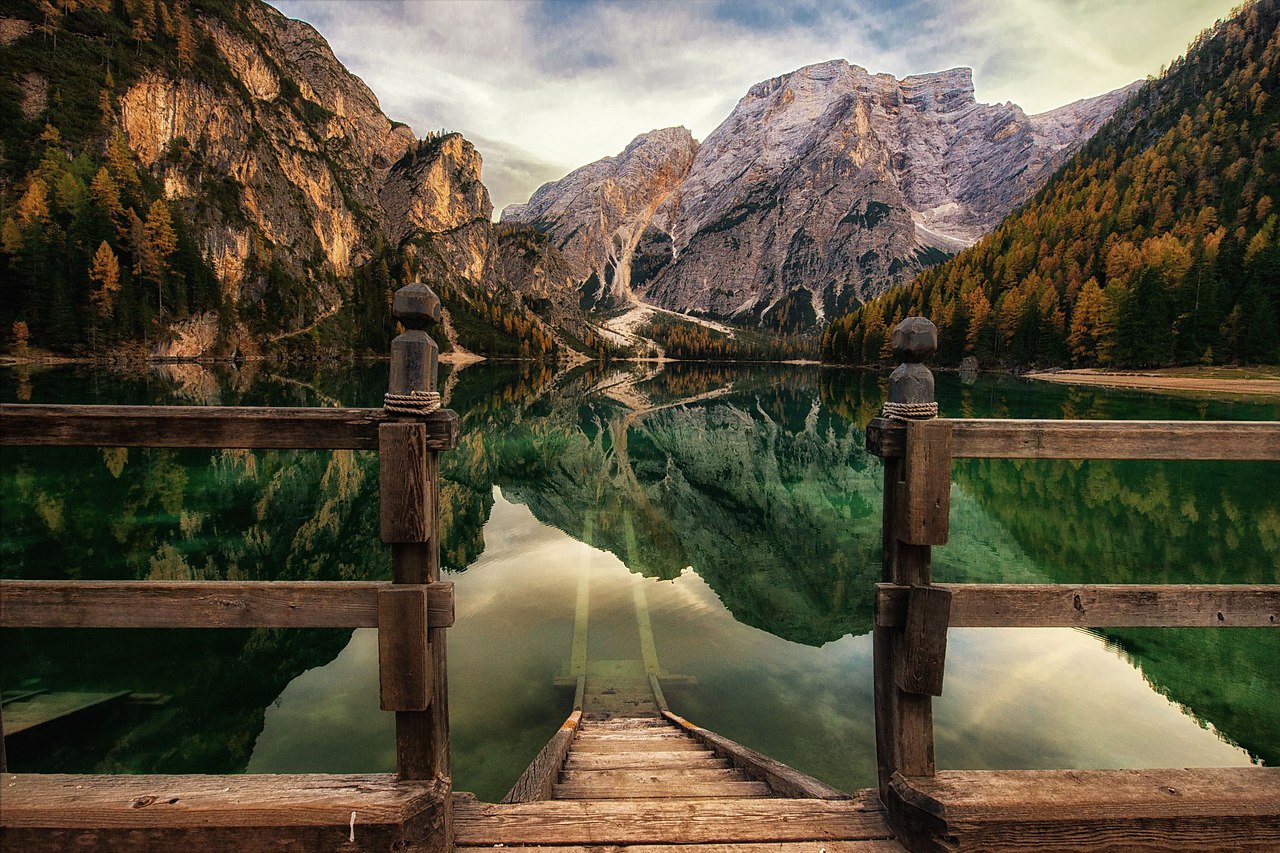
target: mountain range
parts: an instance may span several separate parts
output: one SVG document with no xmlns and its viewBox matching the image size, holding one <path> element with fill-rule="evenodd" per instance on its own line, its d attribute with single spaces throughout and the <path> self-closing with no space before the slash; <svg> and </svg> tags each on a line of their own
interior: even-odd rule
<svg viewBox="0 0 1280 853">
<path fill-rule="evenodd" d="M 1031 117 L 1015 104 L 978 104 L 968 67 L 899 79 L 836 60 L 806 67 L 753 86 L 724 121 L 699 145 L 685 128 L 666 128 L 639 136 L 620 154 L 582 167 L 536 191 L 527 204 L 506 207 L 501 221 L 527 224 L 549 235 L 567 259 L 590 301 L 612 307 L 638 298 L 673 311 L 707 315 L 787 331 L 810 328 L 970 245 L 1031 194 L 1135 90 L 1137 84 Z"/>
</svg>

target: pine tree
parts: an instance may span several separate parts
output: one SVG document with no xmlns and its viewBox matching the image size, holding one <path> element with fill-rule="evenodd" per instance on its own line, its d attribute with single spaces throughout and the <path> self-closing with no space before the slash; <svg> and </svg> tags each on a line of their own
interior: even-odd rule
<svg viewBox="0 0 1280 853">
<path fill-rule="evenodd" d="M 95 252 L 89 272 L 89 279 L 99 285 L 90 295 L 97 315 L 104 318 L 111 314 L 116 296 L 120 288 L 120 269 L 118 259 L 107 242 L 103 241 Z"/>
<path fill-rule="evenodd" d="M 158 199 L 151 204 L 144 226 L 144 239 L 142 252 L 143 264 L 143 275 L 155 282 L 157 286 L 158 302 L 158 311 L 161 316 L 164 312 L 163 295 L 165 278 L 171 270 L 170 259 L 177 246 L 177 240 L 168 206 L 162 199 Z"/>
<path fill-rule="evenodd" d="M 193 68 L 196 58 L 196 40 L 194 30 L 187 11 L 185 7 L 179 7 L 176 16 L 176 29 L 177 51 L 180 67 L 187 72 Z"/>
<path fill-rule="evenodd" d="M 49 216 L 48 193 L 45 183 L 39 177 L 34 177 L 30 182 L 27 189 L 19 201 L 17 207 L 18 218 L 26 226 L 47 221 Z"/>
</svg>

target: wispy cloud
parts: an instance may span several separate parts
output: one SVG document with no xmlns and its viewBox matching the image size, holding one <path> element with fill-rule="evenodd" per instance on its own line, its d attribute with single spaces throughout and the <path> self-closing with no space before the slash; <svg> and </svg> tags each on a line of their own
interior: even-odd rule
<svg viewBox="0 0 1280 853">
<path fill-rule="evenodd" d="M 654 128 L 683 124 L 701 139 L 723 119 L 751 84 L 832 57 L 899 76 L 965 65 L 973 67 L 979 101 L 1013 101 L 1033 113 L 1117 88 L 1152 73 L 1181 53 L 1197 32 L 1229 13 L 1236 0 L 956 0 L 845 0 L 778 4 L 770 0 L 674 2 L 574 2 L 570 0 L 440 0 L 433 2 L 341 2 L 337 0 L 276 0 L 280 11 L 315 24 L 347 67 L 370 84 L 390 117 L 410 123 L 418 133 L 443 127 L 464 132 L 485 156 L 485 179 L 497 208 L 525 199 L 539 185 L 585 163 L 618 152 L 634 136 Z"/>
</svg>

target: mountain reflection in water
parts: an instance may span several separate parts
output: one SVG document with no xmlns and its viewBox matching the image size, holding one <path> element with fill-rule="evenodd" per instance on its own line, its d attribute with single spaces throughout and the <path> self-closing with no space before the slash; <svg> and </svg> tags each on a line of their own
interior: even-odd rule
<svg viewBox="0 0 1280 853">
<path fill-rule="evenodd" d="M 552 685 L 568 658 L 579 573 L 590 576 L 592 655 L 638 657 L 630 585 L 645 584 L 662 666 L 699 682 L 669 691 L 675 709 L 695 721 L 844 788 L 874 783 L 869 636 L 872 586 L 879 577 L 881 468 L 863 447 L 862 428 L 883 400 L 883 377 L 841 370 L 677 364 L 662 370 L 588 366 L 558 377 L 537 364 L 478 365 L 445 378 L 448 404 L 463 416 L 463 443 L 442 459 L 443 560 L 458 588 L 458 620 L 449 637 L 455 788 L 499 798 L 567 713 L 570 698 Z M 6 449 L 0 465 L 4 519 L 0 553 L 6 577 L 320 579 L 388 577 L 388 551 L 378 540 L 376 457 L 352 452 Z M 390 716 L 378 712 L 373 631 L 10 631 L 0 655 L 3 688 L 118 689 L 163 693 L 171 700 L 10 754 L 16 769 L 134 772 L 387 771 L 394 760 Z M 1280 646 L 1267 629 L 1106 631 L 953 630 L 945 695 L 936 704 L 938 761 L 944 767 L 1186 766 L 1280 760 L 1280 691 L 1272 671 Z M 939 580 L 1101 582 L 1275 582 L 1280 558 L 1280 495 L 1248 487 L 1280 474 L 1276 464 L 963 461 L 954 465 L 952 543 L 934 550 Z M 180 370 L 114 378 L 78 369 L 0 374 L 2 398 L 68 402 L 376 405 L 385 386 L 385 365 L 297 372 Z M 985 377 L 970 386 L 940 375 L 942 412 L 955 416 L 1273 419 L 1276 405 L 1218 403 Z"/>
</svg>

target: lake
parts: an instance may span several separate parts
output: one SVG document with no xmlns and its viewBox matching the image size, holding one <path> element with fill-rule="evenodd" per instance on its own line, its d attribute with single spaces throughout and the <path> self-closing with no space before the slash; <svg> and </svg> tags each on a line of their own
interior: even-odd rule
<svg viewBox="0 0 1280 853">
<path fill-rule="evenodd" d="M 870 633 L 873 585 L 880 575 L 881 465 L 865 452 L 863 430 L 886 396 L 886 375 L 806 366 L 587 366 L 561 373 L 534 363 L 484 364 L 442 373 L 447 405 L 462 415 L 462 443 L 442 458 L 442 561 L 457 590 L 457 623 L 448 636 L 454 788 L 498 800 L 571 710 L 572 692 L 556 682 L 567 671 L 579 588 L 589 596 L 591 660 L 638 659 L 637 611 L 648 610 L 673 711 L 845 790 L 875 785 Z M 205 773 L 390 771 L 394 768 L 393 715 L 379 711 L 375 631 L 267 630 L 9 630 L 0 649 L 0 687 L 5 691 L 130 691 L 144 696 L 77 723 L 10 740 L 10 769 L 21 772 Z M 389 549 L 378 540 L 377 458 L 365 452 L 4 448 L 0 460 L 0 572 L 8 578 L 321 580 L 390 578 Z M 934 702 L 938 766 L 956 769 L 1280 765 L 1280 632 L 1268 629 L 952 629 L 944 695 Z M 953 470 L 951 543 L 934 549 L 935 577 L 942 582 L 1280 583 L 1280 463 L 957 461 Z M 0 371 L 0 399 L 10 402 L 378 406 L 386 383 L 386 364 L 305 368 L 258 364 L 239 369 L 160 365 L 145 374 L 74 367 Z M 970 384 L 940 373 L 937 394 L 944 417 L 1280 419 L 1280 404 L 1203 400 L 985 376 Z"/>
</svg>

